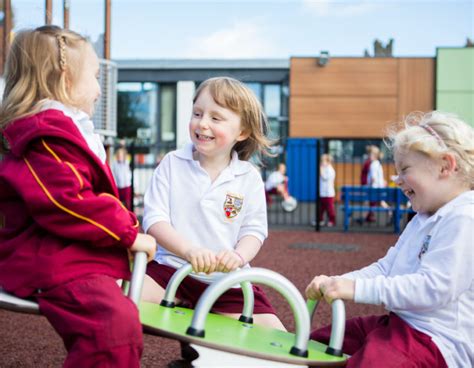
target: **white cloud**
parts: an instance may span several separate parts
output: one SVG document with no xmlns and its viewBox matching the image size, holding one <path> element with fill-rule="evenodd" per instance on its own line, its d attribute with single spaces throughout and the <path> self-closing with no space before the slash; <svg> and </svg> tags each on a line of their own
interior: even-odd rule
<svg viewBox="0 0 474 368">
<path fill-rule="evenodd" d="M 339 0 L 303 0 L 303 7 L 311 13 L 319 17 L 332 16 L 346 17 L 357 16 L 371 13 L 383 4 L 374 0 L 347 0 L 343 1 Z"/>
<path fill-rule="evenodd" d="M 228 28 L 219 30 L 205 36 L 193 38 L 190 43 L 191 44 L 185 57 L 196 58 L 248 58 L 275 57 L 276 51 L 270 39 L 265 36 L 265 32 L 263 27 L 249 21 L 235 23 Z"/>
</svg>

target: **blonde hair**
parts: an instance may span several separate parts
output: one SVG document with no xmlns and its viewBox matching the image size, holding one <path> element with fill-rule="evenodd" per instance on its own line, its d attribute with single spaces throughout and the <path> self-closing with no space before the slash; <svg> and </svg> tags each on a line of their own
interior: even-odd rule
<svg viewBox="0 0 474 368">
<path fill-rule="evenodd" d="M 415 151 L 423 154 L 430 158 L 436 159 L 447 153 L 453 154 L 456 160 L 458 171 L 461 179 L 469 184 L 470 188 L 474 189 L 474 129 L 455 115 L 438 111 L 434 111 L 426 113 L 415 112 L 408 115 L 403 122 L 397 124 L 389 129 L 387 144 L 392 151 L 397 152 Z"/>
<path fill-rule="evenodd" d="M 326 153 L 321 156 L 321 161 L 325 161 L 326 159 L 327 163 L 332 164 L 333 160 L 332 156 L 330 154 Z"/>
<path fill-rule="evenodd" d="M 268 126 L 267 120 L 260 102 L 250 88 L 238 80 L 228 77 L 218 77 L 208 79 L 200 84 L 194 96 L 193 103 L 195 103 L 201 92 L 207 87 L 209 92 L 217 104 L 234 112 L 240 116 L 243 132 L 249 134 L 248 138 L 242 141 L 236 143 L 233 149 L 238 153 L 239 159 L 244 160 L 249 160 L 254 153 L 263 154 L 268 156 L 272 156 L 269 152 L 272 141 L 266 137 Z"/>
<path fill-rule="evenodd" d="M 36 113 L 40 110 L 40 103 L 46 99 L 53 99 L 68 105 L 75 106 L 69 94 L 69 85 L 77 76 L 81 59 L 80 51 L 88 42 L 86 38 L 72 31 L 66 30 L 56 26 L 43 26 L 32 30 L 20 31 L 15 37 L 10 48 L 5 65 L 5 86 L 2 104 L 0 108 L 0 131 L 13 120 Z"/>
</svg>

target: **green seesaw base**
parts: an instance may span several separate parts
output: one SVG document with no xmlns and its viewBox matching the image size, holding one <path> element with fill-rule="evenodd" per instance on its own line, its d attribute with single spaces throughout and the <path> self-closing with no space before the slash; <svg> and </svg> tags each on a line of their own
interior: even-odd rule
<svg viewBox="0 0 474 368">
<path fill-rule="evenodd" d="M 206 319 L 205 332 L 204 338 L 187 335 L 186 330 L 190 326 L 194 311 L 190 309 L 178 307 L 168 308 L 153 303 L 141 302 L 139 306 L 141 322 L 146 332 L 220 350 L 268 360 L 308 366 L 344 366 L 348 356 L 338 357 L 332 356 L 325 353 L 326 345 L 310 340 L 308 344 L 308 358 L 298 357 L 289 353 L 294 343 L 295 335 L 291 333 L 253 324 L 247 324 L 231 318 L 213 313 L 209 313 Z"/>
</svg>

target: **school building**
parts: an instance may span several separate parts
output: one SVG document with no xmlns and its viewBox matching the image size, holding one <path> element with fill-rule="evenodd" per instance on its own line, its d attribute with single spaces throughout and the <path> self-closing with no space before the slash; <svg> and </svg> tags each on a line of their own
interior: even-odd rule
<svg viewBox="0 0 474 368">
<path fill-rule="evenodd" d="M 436 57 L 399 58 L 393 57 L 330 57 L 326 54 L 319 57 L 293 57 L 289 59 L 237 60 L 118 60 L 118 135 L 129 137 L 128 142 L 133 144 L 137 158 L 135 190 L 142 193 L 152 169 L 163 154 L 189 141 L 187 125 L 191 114 L 193 94 L 198 84 L 207 78 L 224 75 L 234 77 L 246 83 L 259 97 L 269 120 L 273 138 L 279 139 L 279 145 L 274 149 L 280 156 L 266 163 L 269 168 L 284 160 L 288 142 L 297 138 L 319 138 L 319 150 L 330 152 L 336 160 L 337 187 L 359 176 L 361 159 L 365 152 L 365 145 L 374 143 L 382 147 L 381 140 L 388 124 L 398 121 L 412 111 L 429 111 L 435 109 L 457 113 L 471 124 L 474 124 L 474 48 L 438 48 Z M 387 179 L 394 172 L 390 165 L 386 171 Z M 348 157 L 352 158 L 351 165 L 346 165 Z"/>
</svg>

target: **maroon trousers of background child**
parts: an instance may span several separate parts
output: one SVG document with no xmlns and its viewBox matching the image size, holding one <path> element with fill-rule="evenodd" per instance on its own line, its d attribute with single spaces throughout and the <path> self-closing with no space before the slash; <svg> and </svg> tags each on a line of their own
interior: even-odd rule
<svg viewBox="0 0 474 368">
<path fill-rule="evenodd" d="M 348 368 L 373 367 L 396 368 L 420 367 L 433 368 L 448 368 L 439 350 L 428 335 L 414 329 L 394 313 L 388 315 L 378 316 L 358 317 L 346 321 L 345 334 L 343 346 L 344 353 L 351 355 L 346 366 Z M 330 325 L 310 333 L 312 339 L 328 344 L 330 339 Z"/>
<path fill-rule="evenodd" d="M 333 225 L 335 224 L 335 212 L 334 201 L 334 197 L 320 197 L 319 222 L 320 220 L 320 222 L 324 220 L 324 213 L 328 214 L 329 221 L 328 222 Z"/>
<path fill-rule="evenodd" d="M 131 187 L 119 188 L 118 189 L 120 202 L 121 200 L 125 206 L 128 210 L 131 210 L 132 208 L 132 187 L 130 186 Z"/>
<path fill-rule="evenodd" d="M 115 279 L 104 275 L 91 275 L 90 277 L 78 279 L 36 294 L 41 312 L 48 320 L 62 338 L 68 354 L 63 367 L 92 367 L 139 368 L 143 346 L 142 330 L 138 315 L 138 310 L 132 301 L 123 294 Z"/>
</svg>

